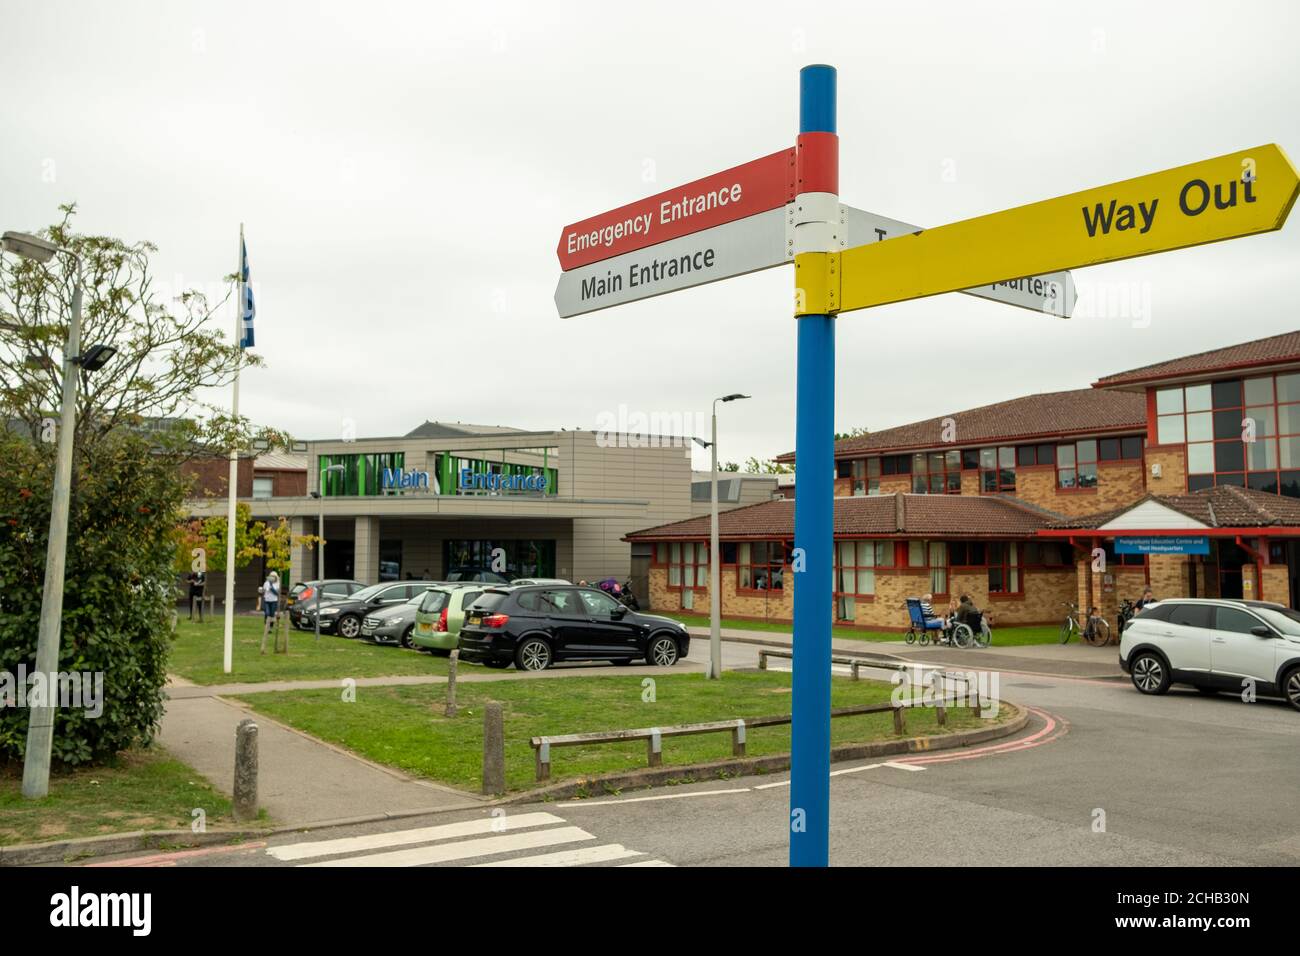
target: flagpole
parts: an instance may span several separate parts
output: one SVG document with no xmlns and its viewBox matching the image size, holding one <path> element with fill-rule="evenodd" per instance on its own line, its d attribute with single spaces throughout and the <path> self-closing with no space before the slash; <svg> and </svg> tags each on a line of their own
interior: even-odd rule
<svg viewBox="0 0 1300 956">
<path fill-rule="evenodd" d="M 232 673 L 235 573 L 236 510 L 238 493 L 238 449 L 232 445 L 229 458 L 227 536 L 225 570 L 225 604 L 223 658 L 223 673 Z M 241 222 L 236 274 L 237 279 L 234 340 L 237 345 L 242 343 L 244 300 L 243 266 L 244 262 L 244 230 Z M 232 386 L 232 420 L 237 427 L 239 412 L 239 370 L 242 363 L 242 347 Z"/>
</svg>

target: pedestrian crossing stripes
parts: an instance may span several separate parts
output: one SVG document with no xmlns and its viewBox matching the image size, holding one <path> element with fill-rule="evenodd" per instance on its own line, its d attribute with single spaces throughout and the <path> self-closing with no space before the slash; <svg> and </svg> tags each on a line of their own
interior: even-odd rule
<svg viewBox="0 0 1300 956">
<path fill-rule="evenodd" d="M 276 846 L 264 851 L 278 861 L 306 867 L 404 867 L 446 865 L 464 865 L 478 867 L 566 867 L 600 865 L 637 866 L 672 866 L 664 861 L 646 858 L 646 853 L 617 844 L 600 844 L 594 835 L 551 813 L 537 812 L 501 815 L 427 827 Z"/>
</svg>

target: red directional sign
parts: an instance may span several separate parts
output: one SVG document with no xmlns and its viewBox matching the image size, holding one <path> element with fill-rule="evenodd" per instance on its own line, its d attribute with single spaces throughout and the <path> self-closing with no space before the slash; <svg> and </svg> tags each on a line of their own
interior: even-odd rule
<svg viewBox="0 0 1300 956">
<path fill-rule="evenodd" d="M 556 250 L 562 269 L 566 271 L 776 208 L 794 200 L 796 193 L 796 149 L 790 148 L 564 227 Z"/>
</svg>

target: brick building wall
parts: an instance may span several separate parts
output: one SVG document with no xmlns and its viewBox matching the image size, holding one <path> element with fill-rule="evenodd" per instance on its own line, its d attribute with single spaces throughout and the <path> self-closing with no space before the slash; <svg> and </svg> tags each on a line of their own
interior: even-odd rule
<svg viewBox="0 0 1300 956">
<path fill-rule="evenodd" d="M 1185 445 L 1165 446 L 1148 445 L 1145 453 L 1147 490 L 1154 494 L 1182 494 L 1186 492 Z M 1152 465 L 1160 464 L 1161 476 L 1156 478 L 1152 473 Z"/>
<path fill-rule="evenodd" d="M 182 464 L 181 469 L 182 476 L 192 480 L 193 484 L 188 496 L 194 498 L 200 498 L 212 496 L 225 497 L 228 492 L 229 458 L 204 458 L 189 461 Z M 238 462 L 237 479 L 237 496 L 241 498 L 251 497 L 254 470 L 252 457 L 241 457 Z"/>
</svg>

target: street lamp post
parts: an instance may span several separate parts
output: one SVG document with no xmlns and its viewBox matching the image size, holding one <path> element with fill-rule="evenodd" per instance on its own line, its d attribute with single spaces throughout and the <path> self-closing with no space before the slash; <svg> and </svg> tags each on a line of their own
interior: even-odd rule
<svg viewBox="0 0 1300 956">
<path fill-rule="evenodd" d="M 750 398 L 737 392 L 713 400 L 712 408 L 711 465 L 710 557 L 710 652 L 709 679 L 719 679 L 722 671 L 720 629 L 720 563 L 719 540 L 718 486 L 717 419 L 717 404 Z"/>
<path fill-rule="evenodd" d="M 46 681 L 47 688 L 57 686 L 57 681 L 51 681 L 58 668 L 65 569 L 77 384 L 82 296 L 81 261 L 75 252 L 34 236 L 6 231 L 0 241 L 5 251 L 42 263 L 47 262 L 57 253 L 70 256 L 75 263 L 76 273 L 69 327 L 63 359 L 62 402 L 51 508 L 41 614 L 39 621 L 36 670 Z M 44 798 L 48 792 L 55 710 L 48 692 L 41 701 L 30 709 L 22 788 L 23 796 L 30 799 Z"/>
<path fill-rule="evenodd" d="M 344 466 L 338 463 L 321 468 L 319 485 L 315 496 L 319 501 L 318 533 L 319 541 L 319 582 L 318 587 L 316 611 L 314 617 L 315 640 L 319 642 L 320 632 L 320 619 L 323 606 L 323 582 L 325 578 L 325 542 L 324 487 L 327 474 L 345 472 Z"/>
</svg>

